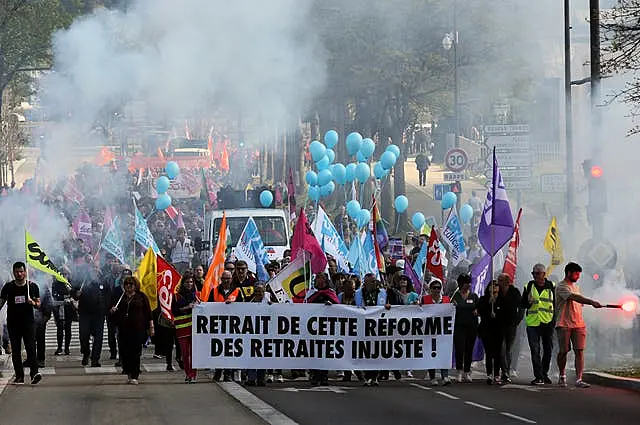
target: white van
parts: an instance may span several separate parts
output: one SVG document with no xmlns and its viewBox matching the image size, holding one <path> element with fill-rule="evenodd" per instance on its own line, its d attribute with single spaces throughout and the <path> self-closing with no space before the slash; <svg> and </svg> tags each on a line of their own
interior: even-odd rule
<svg viewBox="0 0 640 425">
<path fill-rule="evenodd" d="M 282 260 L 285 250 L 290 249 L 289 242 L 290 237 L 288 224 L 289 222 L 288 214 L 281 209 L 275 208 L 243 208 L 241 209 L 231 209 L 225 210 L 227 223 L 231 237 L 231 241 L 232 253 L 250 216 L 253 218 L 257 226 L 270 260 Z M 211 250 L 214 251 L 218 238 L 218 234 L 222 219 L 223 210 L 212 211 L 209 229 L 209 239 L 211 242 Z"/>
</svg>

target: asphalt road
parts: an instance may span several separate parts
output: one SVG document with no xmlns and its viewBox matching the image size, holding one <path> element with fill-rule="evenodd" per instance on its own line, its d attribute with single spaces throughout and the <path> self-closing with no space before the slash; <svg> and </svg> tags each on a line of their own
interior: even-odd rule
<svg viewBox="0 0 640 425">
<path fill-rule="evenodd" d="M 366 388 L 357 383 L 334 383 L 329 387 L 312 388 L 305 382 L 282 384 L 275 388 L 251 388 L 253 393 L 300 424 L 311 425 L 349 424 L 353 425 L 390 424 L 416 424 L 420 423 L 437 424 L 545 424 L 579 425 L 590 424 L 632 424 L 640 421 L 640 396 L 635 393 L 595 386 L 589 389 L 561 388 L 554 386 L 535 388 L 526 385 L 488 386 L 480 380 L 471 384 L 455 384 L 445 387 L 430 388 L 423 380 L 386 382 L 379 387 Z"/>
</svg>

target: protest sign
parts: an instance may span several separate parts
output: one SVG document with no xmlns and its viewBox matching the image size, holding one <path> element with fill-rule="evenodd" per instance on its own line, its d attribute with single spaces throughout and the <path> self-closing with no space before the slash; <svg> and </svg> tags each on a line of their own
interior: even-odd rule
<svg viewBox="0 0 640 425">
<path fill-rule="evenodd" d="M 294 304 L 222 303 L 203 303 L 194 307 L 192 332 L 193 340 L 193 368 L 252 369 L 283 368 L 296 369 L 357 370 L 381 370 L 449 368 L 451 364 L 455 308 L 452 304 L 416 306 L 395 306 L 388 310 L 381 307 L 358 308 L 344 305 Z"/>
</svg>

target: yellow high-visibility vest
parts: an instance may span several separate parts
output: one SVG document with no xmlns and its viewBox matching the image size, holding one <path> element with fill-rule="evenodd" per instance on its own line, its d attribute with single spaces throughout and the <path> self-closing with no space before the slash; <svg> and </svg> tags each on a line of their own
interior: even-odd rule
<svg viewBox="0 0 640 425">
<path fill-rule="evenodd" d="M 527 326 L 538 326 L 541 324 L 548 324 L 553 320 L 554 312 L 554 299 L 553 290 L 545 289 L 540 293 L 534 283 L 531 288 L 531 293 L 533 298 L 533 302 L 530 308 L 527 310 L 526 321 Z"/>
</svg>

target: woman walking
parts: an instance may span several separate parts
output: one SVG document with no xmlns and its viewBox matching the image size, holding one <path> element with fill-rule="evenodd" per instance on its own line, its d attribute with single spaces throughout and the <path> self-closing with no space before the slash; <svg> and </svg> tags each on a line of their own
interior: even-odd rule
<svg viewBox="0 0 640 425">
<path fill-rule="evenodd" d="M 485 362 L 487 377 L 486 382 L 489 386 L 494 383 L 500 384 L 501 355 L 502 343 L 504 338 L 503 319 L 504 312 L 503 309 L 504 299 L 500 292 L 500 288 L 496 280 L 492 280 L 486 289 L 484 294 L 480 299 L 478 303 L 478 312 L 480 319 L 479 334 L 485 349 Z"/>
<path fill-rule="evenodd" d="M 459 275 L 457 279 L 458 289 L 453 296 L 451 301 L 456 307 L 456 312 L 454 330 L 454 347 L 456 368 L 458 372 L 458 382 L 472 382 L 471 375 L 471 367 L 473 351 L 477 335 L 478 320 L 477 318 L 478 314 L 477 307 L 479 299 L 477 295 L 471 291 L 471 275 L 464 273 Z"/>
<path fill-rule="evenodd" d="M 123 294 L 118 302 L 111 310 L 114 320 L 118 327 L 118 343 L 123 371 L 128 377 L 128 383 L 137 385 L 140 372 L 140 360 L 142 352 L 142 345 L 149 336 L 154 336 L 154 328 L 149 300 L 140 290 L 140 283 L 134 276 L 127 276 L 123 282 Z"/>
<path fill-rule="evenodd" d="M 181 348 L 182 358 L 185 374 L 185 383 L 195 383 L 197 376 L 197 371 L 192 368 L 192 337 L 191 333 L 192 319 L 192 311 L 194 306 L 199 303 L 196 293 L 195 280 L 192 272 L 188 271 L 183 275 L 180 283 L 177 288 L 175 297 L 173 302 L 172 309 L 175 317 L 174 321 L 176 334 Z"/>
</svg>

